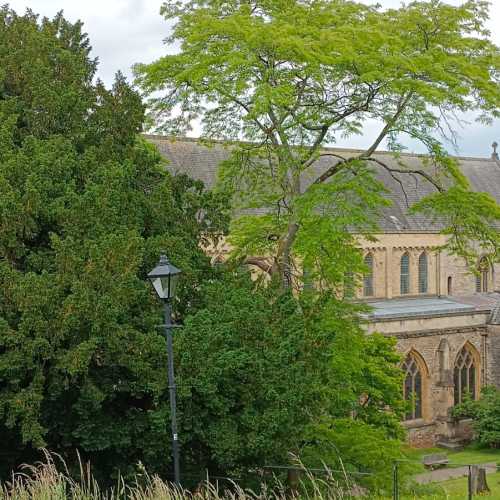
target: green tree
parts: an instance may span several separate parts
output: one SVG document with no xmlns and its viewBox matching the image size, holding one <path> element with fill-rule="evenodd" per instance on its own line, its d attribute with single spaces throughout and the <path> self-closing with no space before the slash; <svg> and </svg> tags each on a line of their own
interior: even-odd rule
<svg viewBox="0 0 500 500">
<path fill-rule="evenodd" d="M 94 81 L 96 62 L 89 58 L 90 45 L 80 23 L 69 24 L 60 13 L 53 19 L 39 19 L 29 11 L 21 17 L 6 7 L 0 8 L 0 409 L 1 473 L 37 457 L 36 448 L 46 446 L 73 463 L 78 448 L 84 459 L 90 458 L 98 473 L 109 480 L 111 471 L 119 468 L 126 474 L 140 459 L 154 471 L 166 471 L 169 458 L 168 406 L 165 343 L 158 328 L 161 310 L 145 279 L 163 248 L 185 273 L 177 314 L 182 315 L 186 307 L 196 308 L 200 283 L 214 273 L 198 242 L 224 229 L 225 221 L 223 198 L 205 191 L 202 184 L 182 176 L 169 176 L 158 152 L 138 137 L 145 114 L 140 98 L 119 73 L 111 90 Z"/>
<path fill-rule="evenodd" d="M 395 350 L 396 339 L 378 334 L 366 335 L 358 315 L 363 309 L 360 305 L 344 303 L 324 293 L 319 300 L 314 296 L 307 298 L 307 294 L 301 301 L 310 304 L 303 309 L 306 313 L 306 328 L 320 338 L 328 339 L 328 344 L 323 349 L 324 362 L 328 366 L 322 368 L 326 378 L 324 407 L 308 423 L 297 456 L 307 465 L 320 468 L 325 465 L 334 470 L 345 470 L 350 474 L 350 481 L 366 486 L 373 492 L 389 491 L 391 480 L 390 472 L 394 460 L 402 458 L 401 443 L 404 433 L 400 423 L 405 411 L 405 403 L 402 399 L 403 374 L 399 366 L 401 359 Z"/>
<path fill-rule="evenodd" d="M 310 439 L 303 452 L 303 458 L 304 462 L 318 468 L 328 467 L 332 472 L 332 476 L 342 485 L 346 484 L 351 487 L 355 484 L 368 488 L 371 494 L 377 493 L 390 495 L 390 489 L 393 482 L 393 465 L 395 460 L 404 459 L 401 449 L 401 443 L 396 439 L 389 439 L 383 427 L 378 427 L 358 419 L 346 418 L 339 418 L 334 420 L 321 421 L 311 428 Z M 404 484 L 403 477 L 400 483 Z"/>
<path fill-rule="evenodd" d="M 376 170 L 382 170 L 399 179 L 417 176 L 435 192 L 411 208 L 444 222 L 448 250 L 472 261 L 477 243 L 492 260 L 498 259 L 499 234 L 492 223 L 500 219 L 500 209 L 492 197 L 471 191 L 456 162 L 445 152 L 443 137 L 455 138 L 453 123 L 455 113 L 474 112 L 485 122 L 500 115 L 500 51 L 489 39 L 484 24 L 489 12 L 486 1 L 470 0 L 456 8 L 438 0 L 411 2 L 394 10 L 339 0 L 166 0 L 161 12 L 174 25 L 167 43 L 176 49 L 151 64 L 136 66 L 138 82 L 150 100 L 151 116 L 159 130 L 178 135 L 189 129 L 195 119 L 202 123 L 204 139 L 222 141 L 230 147 L 231 155 L 219 170 L 219 189 L 231 193 L 234 212 L 229 239 L 236 260 L 260 267 L 266 282 L 278 280 L 284 290 L 295 285 L 301 291 L 299 301 L 309 335 L 328 338 L 326 402 L 297 447 L 290 446 L 290 451 L 309 450 L 315 459 L 334 459 L 330 452 L 323 454 L 315 442 L 339 442 L 348 462 L 355 470 L 377 470 L 397 454 L 401 411 L 401 378 L 393 343 L 378 336 L 368 339 L 363 335 L 358 316 L 361 309 L 341 299 L 355 286 L 364 269 L 358 238 L 370 239 L 378 232 L 377 221 L 381 209 L 389 203 L 384 186 L 377 179 Z M 368 119 L 381 123 L 379 135 L 365 151 L 346 156 L 323 147 L 343 137 L 362 133 Z M 429 152 L 417 168 L 401 155 L 405 136 L 420 142 Z M 374 153 L 384 143 L 397 159 L 389 162 Z M 351 445 L 366 456 L 365 462 L 347 449 Z M 373 482 L 378 489 L 387 477 Z M 387 449 L 374 449 L 387 442 Z"/>
<path fill-rule="evenodd" d="M 464 402 L 453 409 L 453 416 L 457 418 L 469 418 L 473 419 L 474 439 L 477 443 L 483 446 L 493 448 L 500 448 L 500 391 L 494 386 L 482 388 L 480 400 L 474 400 L 469 397 Z"/>
<path fill-rule="evenodd" d="M 404 410 L 401 394 L 402 374 L 398 367 L 400 359 L 393 349 L 395 341 L 378 335 L 366 336 L 359 323 L 357 307 L 338 307 L 338 301 L 324 300 L 322 306 L 305 296 L 297 300 L 289 290 L 282 291 L 274 282 L 267 287 L 257 287 L 246 274 L 233 273 L 228 270 L 216 280 L 203 286 L 204 305 L 194 314 L 186 318 L 184 326 L 176 335 L 176 340 L 183 448 L 194 474 L 205 468 L 213 474 L 227 474 L 249 482 L 248 471 L 264 466 L 290 463 L 295 455 L 307 465 L 321 466 L 323 462 L 333 468 L 339 468 L 339 456 L 351 471 L 374 472 L 370 487 L 387 486 L 388 476 L 379 474 L 383 469 L 391 471 L 391 459 L 400 458 L 400 438 L 402 434 L 399 420 Z M 368 460 L 355 456 L 348 447 L 372 448 Z M 375 434 L 377 450 L 373 448 Z"/>
<path fill-rule="evenodd" d="M 328 356 L 318 354 L 332 342 L 325 336 L 321 339 L 306 329 L 304 318 L 296 300 L 288 293 L 281 293 L 273 287 L 255 289 L 255 285 L 246 274 L 226 272 L 224 277 L 203 287 L 205 306 L 187 318 L 183 328 L 177 333 L 178 375 L 182 413 L 180 419 L 186 441 L 183 445 L 190 454 L 190 460 L 198 474 L 206 468 L 213 473 L 243 476 L 249 469 L 265 465 L 286 462 L 288 450 L 298 448 L 304 436 L 304 430 L 315 414 L 325 406 L 322 397 L 329 376 L 324 366 Z"/>
<path fill-rule="evenodd" d="M 354 249 L 358 240 L 352 234 L 368 236 L 376 231 L 377 210 L 386 202 L 382 185 L 374 177 L 375 166 L 397 176 L 414 175 L 429 183 L 436 192 L 414 208 L 445 220 L 444 234 L 449 235 L 448 249 L 471 259 L 477 242 L 491 258 L 496 260 L 499 236 L 490 223 L 500 217 L 500 209 L 489 195 L 471 192 L 455 161 L 447 155 L 438 132 L 454 139 L 454 113 L 475 112 L 485 122 L 499 115 L 500 91 L 499 78 L 500 54 L 483 25 L 488 15 L 488 2 L 469 0 L 456 8 L 438 0 L 411 2 L 395 10 L 338 0 L 193 0 L 188 2 L 164 1 L 162 13 L 174 23 L 168 43 L 180 48 L 150 64 L 137 66 L 138 81 L 151 98 L 152 114 L 159 128 L 175 134 L 190 128 L 194 119 L 202 120 L 204 137 L 232 142 L 232 157 L 221 169 L 221 183 L 234 194 L 234 204 L 241 216 L 234 220 L 230 236 L 237 256 L 271 274 L 278 274 L 286 287 L 301 276 L 295 268 L 299 262 L 331 289 L 342 286 L 346 272 L 362 272 L 362 264 Z M 342 137 L 360 134 L 367 119 L 383 123 L 374 143 L 363 152 L 348 157 L 322 148 Z M 408 136 L 420 142 L 429 152 L 421 167 L 410 166 L 399 153 L 403 150 L 402 139 Z M 384 140 L 400 162 L 397 167 L 373 155 Z M 320 158 L 329 164 L 319 173 L 316 162 Z"/>
</svg>

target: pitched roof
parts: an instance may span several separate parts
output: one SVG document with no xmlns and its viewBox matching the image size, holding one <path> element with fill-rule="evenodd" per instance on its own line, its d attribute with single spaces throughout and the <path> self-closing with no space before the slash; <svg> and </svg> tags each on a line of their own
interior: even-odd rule
<svg viewBox="0 0 500 500">
<path fill-rule="evenodd" d="M 374 163 L 378 178 L 388 190 L 387 196 L 392 202 L 391 206 L 384 209 L 379 224 L 382 231 L 386 233 L 439 232 L 439 224 L 433 224 L 423 215 L 410 215 L 407 210 L 412 204 L 435 191 L 431 184 L 423 178 L 406 174 L 392 174 Z M 203 181 L 208 188 L 213 187 L 217 177 L 218 165 L 229 156 L 230 150 L 226 145 L 216 143 L 209 147 L 192 138 L 176 138 L 154 135 L 145 135 L 146 139 L 157 146 L 158 150 L 168 161 L 168 169 L 173 173 L 185 173 L 192 177 Z M 475 191 L 490 193 L 500 204 L 500 162 L 490 158 L 457 157 L 461 169 Z M 424 155 L 418 155 L 403 153 L 400 158 L 408 168 L 421 169 Z M 320 158 L 313 167 L 315 176 L 319 175 L 332 165 L 333 158 L 326 156 Z M 398 161 L 390 152 L 378 152 L 372 156 L 394 168 L 398 168 Z M 325 148 L 325 151 L 330 151 L 348 158 L 360 154 L 363 150 L 336 148 Z"/>
</svg>

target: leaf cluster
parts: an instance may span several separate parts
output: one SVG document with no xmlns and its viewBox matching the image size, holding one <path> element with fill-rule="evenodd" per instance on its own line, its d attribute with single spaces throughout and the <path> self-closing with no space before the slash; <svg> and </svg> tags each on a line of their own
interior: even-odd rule
<svg viewBox="0 0 500 500">
<path fill-rule="evenodd" d="M 473 419 L 474 439 L 478 444 L 485 447 L 496 448 L 500 447 L 500 392 L 496 387 L 490 386 L 482 389 L 480 400 L 474 400 L 467 398 L 464 402 L 453 409 L 453 416 L 456 418 L 468 418 Z"/>
</svg>

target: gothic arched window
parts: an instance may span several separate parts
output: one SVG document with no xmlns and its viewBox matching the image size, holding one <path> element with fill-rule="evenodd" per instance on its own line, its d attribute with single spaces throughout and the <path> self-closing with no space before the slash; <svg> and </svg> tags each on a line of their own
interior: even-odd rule
<svg viewBox="0 0 500 500">
<path fill-rule="evenodd" d="M 472 399 L 476 399 L 477 393 L 476 387 L 477 382 L 478 368 L 477 364 L 470 347 L 465 345 L 459 353 L 456 359 L 454 369 L 454 399 L 455 405 L 462 403 L 465 395 L 468 394 Z"/>
<path fill-rule="evenodd" d="M 401 258 L 400 265 L 400 291 L 401 295 L 410 294 L 410 259 L 408 253 L 404 253 Z"/>
<path fill-rule="evenodd" d="M 410 353 L 406 358 L 402 366 L 405 376 L 403 391 L 404 400 L 408 402 L 408 409 L 404 420 L 412 420 L 422 418 L 422 372 L 414 354 Z"/>
<path fill-rule="evenodd" d="M 489 265 L 487 257 L 482 257 L 479 262 L 477 271 L 476 280 L 476 292 L 487 292 L 488 290 L 489 269 Z"/>
<path fill-rule="evenodd" d="M 419 292 L 424 294 L 428 292 L 428 262 L 427 255 L 424 251 L 419 257 L 418 268 L 418 280 Z"/>
<path fill-rule="evenodd" d="M 365 267 L 367 268 L 365 273 L 363 277 L 363 294 L 365 297 L 374 296 L 373 277 L 373 255 L 370 253 L 365 256 L 364 261 Z"/>
</svg>

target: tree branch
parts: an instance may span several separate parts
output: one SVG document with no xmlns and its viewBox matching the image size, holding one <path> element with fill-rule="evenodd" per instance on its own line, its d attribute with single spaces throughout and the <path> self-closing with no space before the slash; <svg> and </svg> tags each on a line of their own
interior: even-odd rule
<svg viewBox="0 0 500 500">
<path fill-rule="evenodd" d="M 268 259 L 264 257 L 246 257 L 244 261 L 244 264 L 248 265 L 252 265 L 257 267 L 263 271 L 268 274 L 272 274 L 272 271 L 274 266 L 271 262 L 270 264 Z"/>
<path fill-rule="evenodd" d="M 407 96 L 402 96 L 398 104 L 397 109 L 395 113 L 392 118 L 387 121 L 383 129 L 375 141 L 361 156 L 367 157 L 371 156 L 375 151 L 381 143 L 392 127 L 401 115 L 405 108 L 409 102 L 413 94 L 411 91 Z"/>
<path fill-rule="evenodd" d="M 389 166 L 380 160 L 376 158 L 370 157 L 360 157 L 359 160 L 371 161 L 378 164 L 391 173 L 413 174 L 419 175 L 424 178 L 434 186 L 439 193 L 445 192 L 445 189 L 438 183 L 426 172 L 420 169 L 404 169 L 394 168 Z"/>
</svg>

